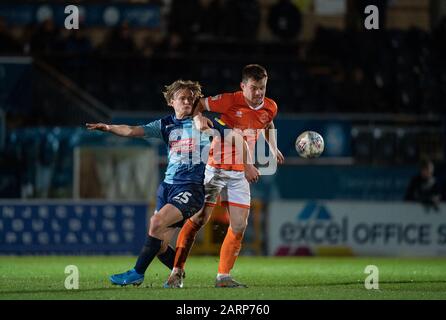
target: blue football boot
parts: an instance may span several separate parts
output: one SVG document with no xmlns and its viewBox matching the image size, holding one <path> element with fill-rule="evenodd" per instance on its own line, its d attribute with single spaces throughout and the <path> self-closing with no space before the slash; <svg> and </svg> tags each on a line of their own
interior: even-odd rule
<svg viewBox="0 0 446 320">
<path fill-rule="evenodd" d="M 109 278 L 112 284 L 124 286 L 132 284 L 135 286 L 137 286 L 141 285 L 144 280 L 144 274 L 139 274 L 134 270 L 136 269 L 132 269 L 128 271 L 123 273 L 113 275 Z"/>
</svg>

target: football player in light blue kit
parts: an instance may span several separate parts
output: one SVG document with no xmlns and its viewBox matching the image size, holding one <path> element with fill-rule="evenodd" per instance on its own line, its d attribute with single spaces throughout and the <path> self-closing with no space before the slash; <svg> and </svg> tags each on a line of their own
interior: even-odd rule
<svg viewBox="0 0 446 320">
<path fill-rule="evenodd" d="M 202 131 L 210 128 L 201 126 L 202 114 L 193 115 L 195 102 L 201 97 L 201 87 L 198 82 L 178 80 L 165 88 L 164 96 L 168 105 L 174 108 L 175 115 L 171 115 L 142 126 L 112 125 L 102 123 L 86 124 L 88 130 L 98 130 L 113 133 L 120 136 L 131 137 L 160 138 L 166 143 L 168 150 L 168 164 L 164 180 L 158 188 L 156 210 L 150 221 L 147 239 L 133 269 L 123 273 L 112 275 L 109 280 L 115 285 L 140 285 L 143 281 L 145 272 L 155 256 L 165 254 L 176 227 L 181 227 L 184 221 L 199 211 L 204 206 L 204 174 L 210 143 L 211 135 L 202 133 L 197 129 L 196 124 Z M 244 139 L 231 130 L 227 130 L 218 122 L 209 120 L 209 124 L 221 134 L 225 134 L 225 139 Z M 259 174 L 258 170 L 253 166 L 251 161 L 247 161 L 245 172 L 248 181 L 256 181 Z M 159 259 L 172 269 L 174 252 L 171 252 L 171 263 Z M 245 143 L 238 144 L 243 146 L 243 152 L 248 152 Z"/>
</svg>

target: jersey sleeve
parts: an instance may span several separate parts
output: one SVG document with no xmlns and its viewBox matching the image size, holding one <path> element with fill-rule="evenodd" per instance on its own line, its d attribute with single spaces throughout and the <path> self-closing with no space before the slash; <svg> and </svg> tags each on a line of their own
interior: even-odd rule
<svg viewBox="0 0 446 320">
<path fill-rule="evenodd" d="M 161 124 L 161 120 L 156 120 L 154 121 L 142 126 L 142 127 L 144 130 L 144 138 L 157 138 L 162 139 Z"/>
<path fill-rule="evenodd" d="M 272 101 L 272 108 L 271 108 L 273 113 L 272 115 L 272 119 L 273 121 L 276 116 L 278 112 L 278 107 L 276 103 L 277 102 Z"/>
<path fill-rule="evenodd" d="M 231 132 L 231 128 L 225 123 L 220 119 L 217 117 L 213 117 L 210 119 L 212 123 L 213 124 L 211 129 L 210 127 L 210 130 L 206 130 L 202 132 L 202 134 L 208 137 L 212 138 L 216 136 L 217 135 L 221 137 L 225 137 L 227 135 Z"/>
<path fill-rule="evenodd" d="M 229 109 L 234 103 L 235 97 L 233 93 L 223 93 L 225 94 L 221 94 L 214 96 L 205 98 L 205 106 L 207 111 L 215 112 L 218 113 L 226 113 Z"/>
<path fill-rule="evenodd" d="M 227 135 L 230 131 L 231 128 L 225 123 L 220 119 L 216 117 L 215 117 L 212 119 L 211 120 L 213 124 L 213 128 L 218 131 L 218 132 L 222 137 Z"/>
</svg>

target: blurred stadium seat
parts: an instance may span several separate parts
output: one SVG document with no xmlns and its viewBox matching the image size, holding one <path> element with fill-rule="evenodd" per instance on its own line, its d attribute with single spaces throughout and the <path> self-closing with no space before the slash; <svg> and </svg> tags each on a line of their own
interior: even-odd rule
<svg viewBox="0 0 446 320">
<path fill-rule="evenodd" d="M 370 163 L 373 158 L 373 150 L 374 142 L 373 131 L 369 128 L 352 128 L 352 145 L 353 155 L 356 160 L 360 163 Z"/>
</svg>

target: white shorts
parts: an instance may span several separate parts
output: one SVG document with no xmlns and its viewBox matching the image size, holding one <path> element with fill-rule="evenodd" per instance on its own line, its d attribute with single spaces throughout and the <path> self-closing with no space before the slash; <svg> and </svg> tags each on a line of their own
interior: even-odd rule
<svg viewBox="0 0 446 320">
<path fill-rule="evenodd" d="M 221 203 L 224 207 L 229 205 L 244 208 L 250 208 L 250 189 L 248 181 L 246 179 L 243 171 L 234 171 L 221 169 L 206 165 L 205 176 L 204 182 L 205 186 L 205 203 L 209 206 L 215 206 L 219 195 L 221 196 Z"/>
</svg>

